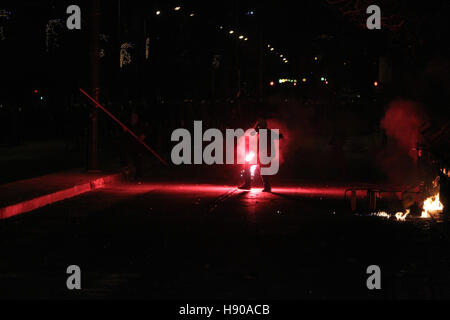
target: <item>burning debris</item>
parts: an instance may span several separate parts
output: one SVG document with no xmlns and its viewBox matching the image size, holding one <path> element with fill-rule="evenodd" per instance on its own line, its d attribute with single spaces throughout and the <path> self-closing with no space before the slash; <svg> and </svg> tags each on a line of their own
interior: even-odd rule
<svg viewBox="0 0 450 320">
<path fill-rule="evenodd" d="M 438 192 L 437 194 L 426 199 L 423 203 L 423 210 L 420 217 L 423 219 L 431 218 L 433 214 L 441 214 L 444 210 L 444 205 L 440 201 L 440 195 Z M 411 212 L 410 209 L 407 209 L 406 212 L 397 212 L 394 216 L 384 211 L 379 212 L 370 214 L 371 216 L 375 216 L 383 218 L 390 219 L 393 217 L 398 221 L 404 222 Z"/>
<path fill-rule="evenodd" d="M 422 214 L 421 217 L 424 218 L 430 218 L 430 215 L 434 214 L 438 214 L 443 212 L 444 208 L 443 204 L 440 201 L 440 193 L 428 198 L 424 201 Z"/>
<path fill-rule="evenodd" d="M 391 217 L 391 215 L 386 212 L 382 211 L 383 212 L 373 213 L 372 212 L 371 216 L 375 216 L 383 218 L 390 219 Z"/>
<path fill-rule="evenodd" d="M 397 220 L 398 221 L 406 221 L 406 217 L 410 214 L 410 210 L 408 209 L 407 208 L 406 213 L 401 212 L 397 212 L 395 215 L 395 217 Z"/>
<path fill-rule="evenodd" d="M 406 213 L 400 212 L 398 212 L 394 215 L 388 214 L 388 213 L 383 211 L 376 213 L 372 213 L 371 216 L 382 217 L 380 218 L 390 219 L 394 216 L 397 221 L 406 221 L 406 217 L 410 214 L 410 209 L 406 210 Z"/>
</svg>

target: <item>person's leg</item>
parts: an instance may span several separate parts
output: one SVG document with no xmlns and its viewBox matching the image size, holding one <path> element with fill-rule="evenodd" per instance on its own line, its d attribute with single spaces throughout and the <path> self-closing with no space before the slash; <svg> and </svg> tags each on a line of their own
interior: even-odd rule
<svg viewBox="0 0 450 320">
<path fill-rule="evenodd" d="M 251 174 L 249 165 L 245 165 L 243 177 L 244 177 L 244 185 L 243 183 L 240 187 L 239 185 L 239 189 L 251 189 Z"/>
<path fill-rule="evenodd" d="M 269 176 L 267 175 L 261 175 L 263 182 L 264 187 L 263 191 L 266 192 L 271 192 L 271 188 Z"/>
</svg>

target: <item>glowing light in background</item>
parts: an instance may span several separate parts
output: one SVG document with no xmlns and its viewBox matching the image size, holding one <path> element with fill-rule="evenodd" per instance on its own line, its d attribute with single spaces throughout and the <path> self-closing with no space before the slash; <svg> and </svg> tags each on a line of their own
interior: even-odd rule
<svg viewBox="0 0 450 320">
<path fill-rule="evenodd" d="M 280 79 L 277 81 L 281 84 L 286 83 L 297 83 L 297 80 L 295 79 Z"/>
</svg>

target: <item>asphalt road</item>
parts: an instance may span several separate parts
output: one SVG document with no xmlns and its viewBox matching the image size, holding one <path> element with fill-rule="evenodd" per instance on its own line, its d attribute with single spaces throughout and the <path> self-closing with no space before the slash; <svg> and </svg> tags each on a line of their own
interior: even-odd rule
<svg viewBox="0 0 450 320">
<path fill-rule="evenodd" d="M 449 223 L 416 219 L 399 222 L 376 217 L 358 216 L 349 212 L 347 203 L 327 188 L 318 185 L 317 189 L 275 188 L 273 194 L 240 191 L 230 186 L 163 183 L 148 183 L 140 186 L 129 183 L 83 195 L 24 215 L 0 222 L 0 298 L 66 298 L 85 299 L 108 298 L 192 299 L 399 299 L 415 298 L 436 299 L 450 298 L 450 278 Z M 370 292 L 366 286 L 366 268 L 371 265 L 380 265 L 382 274 L 382 290 Z M 69 265 L 79 265 L 82 273 L 82 291 L 69 291 L 66 286 L 66 270 Z"/>
</svg>

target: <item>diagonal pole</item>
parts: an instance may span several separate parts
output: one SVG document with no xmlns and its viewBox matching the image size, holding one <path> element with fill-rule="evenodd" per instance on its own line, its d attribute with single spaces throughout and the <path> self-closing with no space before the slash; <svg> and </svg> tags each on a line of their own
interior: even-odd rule
<svg viewBox="0 0 450 320">
<path fill-rule="evenodd" d="M 140 143 L 156 157 L 162 163 L 166 166 L 168 165 L 166 161 L 159 156 L 156 152 L 143 141 L 132 131 L 124 124 L 117 118 L 104 107 L 97 101 L 93 98 L 86 92 L 82 89 L 80 88 L 81 93 L 82 93 L 87 97 L 99 108 L 104 112 L 117 123 L 126 131 L 130 134 Z"/>
</svg>

